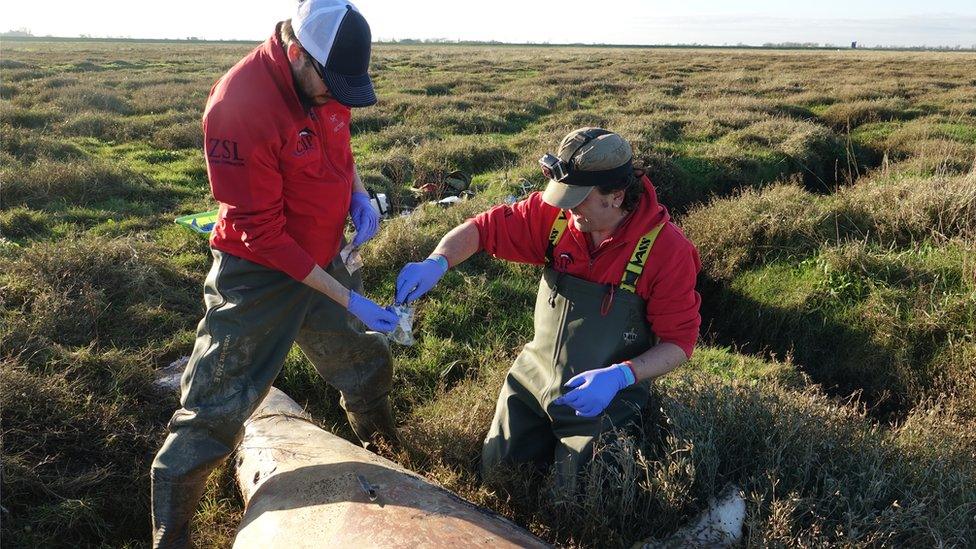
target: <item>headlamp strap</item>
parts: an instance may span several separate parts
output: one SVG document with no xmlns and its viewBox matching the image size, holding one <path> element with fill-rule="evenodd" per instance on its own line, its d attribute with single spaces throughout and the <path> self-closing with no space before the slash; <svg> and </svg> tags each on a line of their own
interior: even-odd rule
<svg viewBox="0 0 976 549">
<path fill-rule="evenodd" d="M 605 170 L 593 171 L 572 171 L 569 176 L 562 182 L 569 185 L 588 186 L 596 186 L 621 180 L 633 172 L 632 160 L 628 160 L 625 164 L 615 168 Z"/>
<path fill-rule="evenodd" d="M 607 135 L 611 133 L 610 131 L 602 129 L 591 129 L 579 133 L 572 139 L 575 141 L 581 141 L 580 143 L 566 161 L 569 173 L 575 171 L 572 165 L 572 162 L 574 158 L 587 143 L 603 135 Z"/>
</svg>

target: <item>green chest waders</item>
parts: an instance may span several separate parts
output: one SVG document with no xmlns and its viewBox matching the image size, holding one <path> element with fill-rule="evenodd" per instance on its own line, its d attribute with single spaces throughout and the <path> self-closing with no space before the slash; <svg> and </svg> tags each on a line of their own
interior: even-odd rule
<svg viewBox="0 0 976 549">
<path fill-rule="evenodd" d="M 322 378 L 341 392 L 341 403 L 357 436 L 367 443 L 375 430 L 392 442 L 397 437 L 388 397 L 392 382 L 393 362 L 385 335 L 365 331 L 364 326 L 335 301 L 283 273 L 214 249 L 214 262 L 205 284 L 206 313 L 198 328 L 196 343 L 182 379 L 181 407 L 175 412 L 169 424 L 170 432 L 155 458 L 151 469 L 154 547 L 185 547 L 188 542 L 188 527 L 211 471 L 235 449 L 243 434 L 243 425 L 269 390 L 295 342 Z M 362 291 L 360 272 L 350 276 L 338 255 L 325 270 L 345 286 Z"/>
<path fill-rule="evenodd" d="M 638 418 L 649 397 L 649 382 L 638 383 L 619 392 L 605 411 L 595 418 L 578 417 L 570 406 L 552 404 L 554 400 L 568 391 L 563 385 L 572 377 L 582 372 L 600 368 L 635 357 L 651 347 L 655 339 L 646 320 L 646 302 L 633 291 L 660 225 L 639 241 L 620 285 L 599 284 L 561 273 L 547 266 L 540 282 L 534 313 L 534 339 L 524 347 L 508 373 L 498 398 L 494 419 L 483 447 L 482 470 L 487 477 L 498 464 L 532 463 L 544 467 L 555 461 L 560 485 L 573 486 L 577 471 L 592 458 L 594 441 L 607 429 L 628 427 Z M 555 226 L 549 240 L 551 251 L 562 232 Z"/>
</svg>

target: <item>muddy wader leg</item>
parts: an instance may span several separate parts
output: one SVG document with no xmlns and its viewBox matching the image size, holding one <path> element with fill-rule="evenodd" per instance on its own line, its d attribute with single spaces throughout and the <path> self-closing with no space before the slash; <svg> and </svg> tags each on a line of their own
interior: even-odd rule
<svg viewBox="0 0 976 549">
<path fill-rule="evenodd" d="M 301 349 L 323 379 L 342 393 L 340 404 L 346 412 L 353 431 L 367 449 L 375 450 L 374 437 L 380 437 L 390 444 L 400 443 L 389 400 L 389 393 L 392 385 L 393 361 L 386 335 L 374 332 L 368 332 L 363 324 L 327 296 L 316 296 L 296 340 Z M 358 272 L 350 276 L 338 256 L 325 270 L 345 286 L 362 293 L 362 282 Z"/>
<path fill-rule="evenodd" d="M 169 424 L 169 434 L 152 464 L 153 547 L 185 547 L 188 543 L 188 527 L 204 489 L 208 474 L 231 453 L 240 441 L 244 422 L 267 393 L 282 365 L 302 321 L 312 290 L 282 273 L 215 250 L 215 260 L 205 283 L 206 314 L 199 325 L 194 349 L 182 380 L 181 408 L 175 412 Z"/>
<path fill-rule="evenodd" d="M 570 498 L 576 494 L 579 476 L 594 457 L 594 452 L 603 434 L 615 429 L 622 430 L 632 429 L 640 423 L 642 406 L 644 399 L 638 393 L 636 403 L 625 396 L 616 398 L 602 415 L 592 418 L 583 418 L 575 415 L 574 411 L 568 406 L 552 406 L 551 410 L 559 410 L 553 418 L 553 430 L 558 439 L 553 456 L 556 469 L 556 489 L 563 498 Z"/>
<path fill-rule="evenodd" d="M 483 446 L 481 462 L 482 478 L 489 479 L 499 466 L 504 464 L 515 465 L 525 463 L 531 463 L 541 470 L 550 464 L 556 442 L 549 419 L 534 396 L 510 371 L 505 380 L 497 401 L 494 418 Z"/>
</svg>

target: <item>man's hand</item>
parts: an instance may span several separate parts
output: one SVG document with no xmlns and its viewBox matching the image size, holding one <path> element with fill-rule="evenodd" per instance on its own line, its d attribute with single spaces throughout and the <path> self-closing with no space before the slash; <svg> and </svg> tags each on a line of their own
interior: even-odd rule
<svg viewBox="0 0 976 549">
<path fill-rule="evenodd" d="M 391 332 L 396 326 L 399 320 L 397 314 L 388 308 L 382 308 L 372 301 L 362 296 L 354 291 L 350 291 L 349 295 L 348 310 L 365 324 L 370 329 L 378 332 L 387 333 Z"/>
<path fill-rule="evenodd" d="M 570 406 L 575 409 L 577 416 L 586 417 L 595 417 L 604 411 L 619 391 L 635 382 L 633 373 L 627 364 L 615 364 L 609 367 L 583 372 L 570 379 L 564 386 L 574 389 L 554 400 L 554 404 Z"/>
<path fill-rule="evenodd" d="M 350 208 L 349 212 L 354 226 L 356 230 L 356 234 L 353 240 L 353 245 L 358 247 L 367 241 L 375 235 L 379 226 L 379 215 L 372 206 L 368 193 L 357 191 L 352 193 Z"/>
<path fill-rule="evenodd" d="M 397 277 L 395 303 L 408 303 L 417 299 L 429 291 L 439 280 L 448 269 L 447 261 L 442 255 L 426 259 L 422 262 L 415 262 L 406 264 Z"/>
</svg>

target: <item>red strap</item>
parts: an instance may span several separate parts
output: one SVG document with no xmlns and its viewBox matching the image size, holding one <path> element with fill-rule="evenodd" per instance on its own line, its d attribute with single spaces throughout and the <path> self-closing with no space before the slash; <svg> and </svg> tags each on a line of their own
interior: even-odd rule
<svg viewBox="0 0 976 549">
<path fill-rule="evenodd" d="M 615 291 L 615 285 L 609 285 L 609 290 L 605 295 L 603 301 L 601 305 L 601 316 L 607 316 L 610 311 L 612 307 Z"/>
</svg>

